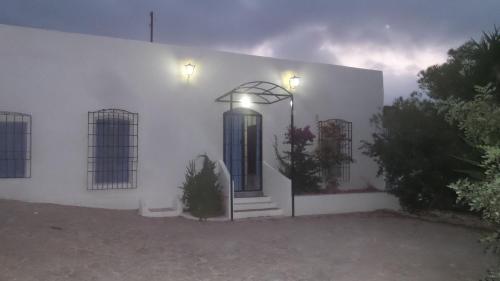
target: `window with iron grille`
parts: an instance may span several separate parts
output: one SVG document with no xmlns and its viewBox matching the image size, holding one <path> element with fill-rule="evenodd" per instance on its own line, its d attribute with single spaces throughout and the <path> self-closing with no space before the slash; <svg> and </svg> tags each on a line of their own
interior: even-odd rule
<svg viewBox="0 0 500 281">
<path fill-rule="evenodd" d="M 31 115 L 13 112 L 0 112 L 0 178 L 27 178 L 31 177 Z"/>
<path fill-rule="evenodd" d="M 121 189 L 131 189 L 137 187 L 138 136 L 138 114 L 118 109 L 106 109 L 88 113 L 88 153 L 87 176 L 87 189 L 92 190 Z"/>
<path fill-rule="evenodd" d="M 348 182 L 350 179 L 350 164 L 352 161 L 352 123 L 341 119 L 330 119 L 323 121 L 318 121 L 318 146 L 322 177 L 325 179 L 334 179 L 338 182 Z"/>
</svg>

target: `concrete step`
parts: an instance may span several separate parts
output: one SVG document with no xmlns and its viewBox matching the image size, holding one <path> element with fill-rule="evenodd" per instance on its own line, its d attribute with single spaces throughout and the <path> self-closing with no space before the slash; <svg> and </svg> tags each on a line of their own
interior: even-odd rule
<svg viewBox="0 0 500 281">
<path fill-rule="evenodd" d="M 254 209 L 244 210 L 234 211 L 234 218 L 237 219 L 249 218 L 262 217 L 279 216 L 283 214 L 282 210 L 278 208 L 271 208 L 267 209 Z"/>
<path fill-rule="evenodd" d="M 234 193 L 234 197 L 237 198 L 255 197 L 260 197 L 264 196 L 264 195 L 262 191 L 235 191 Z"/>
<path fill-rule="evenodd" d="M 261 196 L 263 197 L 252 197 L 238 198 L 234 198 L 234 204 L 238 204 L 253 203 L 257 203 L 272 202 L 270 197 L 266 196 Z"/>
<path fill-rule="evenodd" d="M 283 214 L 282 210 L 277 207 L 277 204 L 272 201 L 271 197 L 265 196 L 258 197 L 252 197 L 238 198 L 234 198 L 234 219 L 253 218 L 258 217 L 262 217 L 279 216 Z"/>
<path fill-rule="evenodd" d="M 258 202 L 256 203 L 235 203 L 234 206 L 234 210 L 236 211 L 240 211 L 256 209 L 268 209 L 277 208 L 277 205 L 273 202 Z"/>
</svg>

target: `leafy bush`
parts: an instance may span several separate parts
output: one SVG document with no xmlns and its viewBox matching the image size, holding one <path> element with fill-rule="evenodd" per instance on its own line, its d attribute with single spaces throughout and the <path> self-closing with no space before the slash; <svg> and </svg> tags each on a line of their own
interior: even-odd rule
<svg viewBox="0 0 500 281">
<path fill-rule="evenodd" d="M 302 128 L 298 128 L 294 127 L 294 149 L 293 153 L 294 161 L 294 189 L 297 194 L 310 193 L 318 193 L 320 190 L 320 184 L 321 179 L 319 175 L 319 162 L 315 154 L 311 152 L 310 147 L 314 142 L 315 136 L 311 131 L 309 126 Z M 275 135 L 275 142 L 274 147 L 276 156 L 280 165 L 280 172 L 290 178 L 291 174 L 290 157 L 292 154 L 290 150 L 286 150 L 280 153 L 278 147 L 277 138 Z M 283 144 L 290 146 L 292 133 L 291 128 L 289 128 L 285 134 L 285 139 Z"/>
<path fill-rule="evenodd" d="M 443 103 L 442 107 L 447 113 L 447 119 L 450 123 L 457 124 L 464 132 L 469 142 L 475 147 L 479 149 L 483 152 L 482 160 L 477 166 L 478 170 L 470 170 L 464 171 L 469 177 L 466 179 L 461 179 L 450 185 L 451 188 L 456 191 L 459 200 L 465 202 L 470 206 L 471 210 L 481 212 L 483 219 L 496 225 L 496 230 L 482 239 L 488 244 L 488 248 L 498 255 L 500 254 L 500 104 L 495 102 L 495 87 L 487 86 L 485 87 L 477 87 L 476 92 L 478 93 L 472 101 L 464 101 L 452 98 Z M 485 280 L 490 281 L 496 281 L 500 280 L 500 267 L 489 271 Z"/>
<path fill-rule="evenodd" d="M 376 129 L 372 141 L 362 141 L 363 152 L 375 160 L 379 165 L 378 175 L 384 175 L 388 190 L 399 198 L 402 207 L 409 211 L 415 211 L 425 209 L 452 209 L 461 208 L 461 204 L 456 204 L 456 193 L 447 186 L 463 176 L 456 170 L 467 169 L 469 164 L 458 161 L 454 156 L 474 155 L 474 150 L 468 146 L 460 136 L 460 131 L 445 121 L 438 111 L 434 101 L 423 98 L 419 95 L 414 93 L 407 99 L 400 98 L 395 101 L 392 106 L 385 109 L 383 113 L 375 115 L 371 120 Z"/>
<path fill-rule="evenodd" d="M 439 102 L 451 98 L 458 98 L 463 101 L 472 101 L 477 94 L 473 90 L 475 85 L 484 85 L 490 82 L 500 87 L 500 32 L 495 27 L 492 33 L 484 33 L 479 41 L 469 40 L 457 48 L 449 51 L 447 62 L 432 66 L 420 72 L 418 84 L 427 96 L 425 98 L 416 94 L 406 99 L 400 98 L 382 114 L 376 115 L 371 122 L 379 129 L 373 136 L 373 141 L 363 143 L 364 152 L 380 164 L 379 173 L 385 176 L 390 191 L 399 197 L 402 206 L 409 210 L 415 210 L 428 208 L 453 209 L 461 206 L 455 203 L 456 193 L 446 186 L 464 176 L 456 171 L 471 169 L 471 164 L 479 160 L 480 155 L 477 150 L 477 146 L 468 146 L 463 133 L 468 134 L 467 130 L 462 131 L 445 121 L 443 116 L 437 111 Z M 490 94 L 490 102 L 500 101 L 500 94 L 499 87 Z M 491 128 L 490 123 L 468 128 L 479 130 Z M 463 158 L 471 160 L 467 162 L 456 160 Z"/>
<path fill-rule="evenodd" d="M 440 104 L 441 110 L 446 112 L 446 118 L 451 124 L 456 125 L 464 132 L 465 136 L 472 145 L 495 145 L 500 144 L 500 101 L 497 102 L 494 95 L 495 91 L 495 87 L 490 84 L 486 85 L 488 86 L 475 88 L 476 95 L 472 101 L 465 101 L 455 98 L 450 98 Z"/>
<path fill-rule="evenodd" d="M 191 160 L 186 169 L 185 180 L 182 186 L 180 187 L 183 191 L 182 201 L 186 210 L 192 215 L 201 219 L 223 215 L 224 211 L 222 193 L 222 189 L 217 180 L 217 176 L 214 171 L 216 166 L 215 162 L 211 161 L 207 155 L 200 155 L 203 159 L 203 167 L 198 173 L 196 170 L 195 160 Z"/>
</svg>

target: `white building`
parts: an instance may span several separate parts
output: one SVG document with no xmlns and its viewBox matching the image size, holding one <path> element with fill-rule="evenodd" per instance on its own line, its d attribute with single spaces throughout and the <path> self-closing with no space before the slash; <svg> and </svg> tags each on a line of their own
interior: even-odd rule
<svg viewBox="0 0 500 281">
<path fill-rule="evenodd" d="M 301 62 L 228 53 L 204 49 L 51 31 L 29 28 L 0 25 L 0 148 L 0 198 L 92 207 L 122 209 L 138 209 L 142 201 L 144 215 L 156 215 L 148 209 L 169 208 L 176 214 L 187 162 L 203 152 L 220 163 L 221 180 L 228 189 L 228 181 L 224 179 L 223 151 L 224 138 L 223 113 L 229 110 L 229 104 L 215 102 L 217 98 L 246 82 L 263 81 L 249 86 L 293 93 L 295 125 L 301 127 L 309 125 L 316 134 L 318 120 L 341 119 L 352 123 L 352 156 L 355 162 L 347 164 L 348 178 L 341 183 L 340 189 L 362 189 L 370 186 L 383 190 L 384 180 L 376 177 L 377 165 L 359 150 L 361 140 L 370 140 L 373 130 L 368 119 L 383 106 L 383 72 L 341 66 Z M 273 208 L 275 214 L 292 215 L 290 181 L 278 172 L 273 146 L 275 134 L 281 138 L 290 122 L 290 101 L 285 100 L 270 105 L 250 104 L 251 110 L 259 116 L 245 119 L 245 139 L 242 143 L 241 174 L 246 178 L 235 179 L 235 190 L 262 190 L 253 203 Z M 381 208 L 397 208 L 396 200 L 384 192 L 295 196 L 295 215 L 371 210 Z M 236 218 L 263 214 L 255 211 L 240 212 L 242 207 L 235 204 Z M 103 147 L 102 142 L 115 149 L 114 156 L 125 160 L 105 158 L 110 148 Z M 295 75 L 300 77 L 300 84 L 290 90 L 290 78 Z M 100 133 L 111 129 L 117 133 L 110 137 Z M 255 103 L 257 97 L 249 95 L 246 99 Z M 244 106 L 239 97 L 234 107 Z M 105 173 L 111 169 L 112 175 Z"/>
</svg>

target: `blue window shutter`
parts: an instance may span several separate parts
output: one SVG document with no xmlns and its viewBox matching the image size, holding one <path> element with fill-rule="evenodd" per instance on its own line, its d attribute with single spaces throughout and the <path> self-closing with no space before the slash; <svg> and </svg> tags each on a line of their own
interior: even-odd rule
<svg viewBox="0 0 500 281">
<path fill-rule="evenodd" d="M 27 122 L 9 122 L 0 122 L 0 178 L 18 178 L 25 177 L 26 173 L 27 149 Z"/>
<path fill-rule="evenodd" d="M 130 122 L 127 120 L 112 118 L 110 119 L 101 119 L 96 121 L 95 128 L 96 135 L 95 140 L 95 183 L 129 183 L 130 161 Z"/>
</svg>

